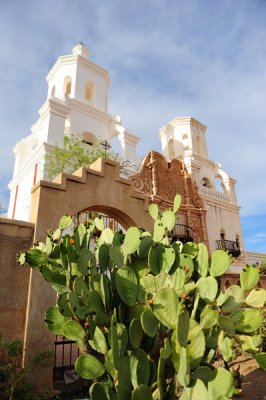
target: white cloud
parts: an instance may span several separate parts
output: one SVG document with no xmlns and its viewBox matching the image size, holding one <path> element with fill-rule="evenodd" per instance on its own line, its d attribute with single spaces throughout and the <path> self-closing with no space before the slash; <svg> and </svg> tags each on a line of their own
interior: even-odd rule
<svg viewBox="0 0 266 400">
<path fill-rule="evenodd" d="M 258 0 L 233 2 L 228 0 L 219 3 L 208 0 L 200 0 L 193 2 L 174 1 L 154 0 L 140 1 L 77 1 L 73 2 L 57 1 L 36 2 L 32 0 L 19 7 L 19 0 L 0 5 L 0 45 L 1 49 L 0 70 L 1 83 L 0 116 L 0 176 L 11 176 L 13 164 L 12 148 L 19 139 L 26 135 L 37 118 L 37 112 L 46 97 L 46 87 L 45 76 L 59 55 L 68 53 L 78 41 L 83 40 L 90 48 L 91 56 L 94 61 L 109 69 L 112 81 L 110 92 L 110 112 L 121 115 L 123 123 L 142 137 L 142 144 L 139 150 L 140 155 L 152 148 L 161 149 L 157 134 L 160 127 L 177 116 L 192 115 L 208 126 L 207 136 L 210 157 L 215 161 L 220 161 L 229 174 L 237 179 L 237 194 L 244 214 L 266 213 L 265 197 L 266 191 L 264 172 L 266 168 L 265 150 L 266 146 L 265 124 L 266 60 L 265 45 L 266 29 L 264 25 L 266 5 Z"/>
</svg>

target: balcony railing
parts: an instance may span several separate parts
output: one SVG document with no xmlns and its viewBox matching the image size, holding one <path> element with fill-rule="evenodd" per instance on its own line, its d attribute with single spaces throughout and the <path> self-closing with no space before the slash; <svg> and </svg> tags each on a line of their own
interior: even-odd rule
<svg viewBox="0 0 266 400">
<path fill-rule="evenodd" d="M 224 240 L 218 240 L 216 241 L 217 245 L 217 249 L 228 251 L 228 253 L 232 255 L 233 257 L 237 257 L 241 255 L 240 245 L 238 241 Z"/>
<path fill-rule="evenodd" d="M 176 224 L 173 230 L 172 241 L 177 241 L 177 240 L 183 243 L 184 244 L 188 242 L 193 242 L 193 231 L 191 227 L 186 225 L 178 224 Z"/>
<path fill-rule="evenodd" d="M 198 189 L 199 193 L 205 196 L 210 197 L 214 199 L 221 200 L 229 203 L 232 202 L 230 197 L 231 196 L 227 194 L 216 190 L 217 189 L 214 189 L 206 187 L 199 187 Z"/>
</svg>

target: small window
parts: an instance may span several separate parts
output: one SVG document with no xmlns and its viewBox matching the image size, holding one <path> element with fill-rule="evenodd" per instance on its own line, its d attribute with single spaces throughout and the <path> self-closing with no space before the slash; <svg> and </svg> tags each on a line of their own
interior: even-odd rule
<svg viewBox="0 0 266 400">
<path fill-rule="evenodd" d="M 84 132 L 82 135 L 82 141 L 87 144 L 89 145 L 93 145 L 95 143 L 96 139 L 95 135 L 91 134 L 93 133 L 88 132 Z"/>
<path fill-rule="evenodd" d="M 64 82 L 64 93 L 70 95 L 71 93 L 71 78 L 72 77 L 69 76 L 65 77 Z"/>
<path fill-rule="evenodd" d="M 209 179 L 206 177 L 205 176 L 202 180 L 202 186 L 209 188 L 212 188 L 212 186 Z"/>
<path fill-rule="evenodd" d="M 93 86 L 92 82 L 87 82 L 85 89 L 85 99 L 88 101 L 92 102 L 93 98 Z"/>
</svg>

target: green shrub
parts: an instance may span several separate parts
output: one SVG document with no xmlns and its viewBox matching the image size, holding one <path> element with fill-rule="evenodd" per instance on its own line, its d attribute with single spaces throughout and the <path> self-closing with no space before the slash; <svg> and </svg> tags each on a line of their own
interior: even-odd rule
<svg viewBox="0 0 266 400">
<path fill-rule="evenodd" d="M 31 393 L 33 388 L 26 382 L 27 375 L 31 370 L 39 366 L 46 367 L 50 365 L 53 359 L 53 354 L 49 351 L 42 352 L 36 356 L 26 368 L 22 367 L 23 346 L 20 340 L 16 339 L 8 341 L 4 336 L 0 335 L 0 358 L 1 362 L 0 367 L 0 391 L 1 399 L 6 400 L 28 400 L 32 399 Z"/>
</svg>

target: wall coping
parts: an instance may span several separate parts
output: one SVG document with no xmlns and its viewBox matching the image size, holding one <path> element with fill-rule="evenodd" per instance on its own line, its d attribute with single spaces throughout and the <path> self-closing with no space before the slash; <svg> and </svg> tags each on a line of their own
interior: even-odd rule
<svg viewBox="0 0 266 400">
<path fill-rule="evenodd" d="M 22 227 L 31 228 L 35 229 L 35 224 L 33 223 L 28 222 L 20 220 L 15 219 L 11 219 L 3 217 L 0 217 L 0 224 L 13 225 Z"/>
</svg>

